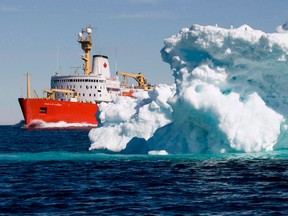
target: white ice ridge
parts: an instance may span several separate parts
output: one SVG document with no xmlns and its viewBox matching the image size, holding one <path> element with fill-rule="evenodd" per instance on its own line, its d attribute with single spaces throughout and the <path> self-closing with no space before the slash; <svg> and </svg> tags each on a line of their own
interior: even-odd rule
<svg viewBox="0 0 288 216">
<path fill-rule="evenodd" d="M 174 95 L 175 90 L 175 86 L 169 86 L 164 84 L 156 85 L 155 91 L 146 91 L 134 93 L 135 98 L 125 97 L 119 97 L 115 99 L 113 103 L 102 103 L 99 105 L 100 115 L 100 121 L 104 125 L 90 131 L 89 136 L 92 143 L 90 150 L 95 149 L 106 149 L 117 152 L 125 149 L 128 142 L 134 137 L 141 138 L 148 140 L 158 128 L 162 127 L 171 122 L 172 118 L 172 108 L 167 104 L 167 100 Z"/>
<path fill-rule="evenodd" d="M 285 30 L 277 33 L 266 33 L 253 29 L 247 25 L 236 28 L 225 29 L 217 26 L 209 26 L 193 25 L 190 29 L 184 28 L 177 34 L 165 40 L 163 48 L 161 52 L 163 60 L 169 64 L 175 78 L 176 91 L 174 92 L 172 87 L 161 85 L 154 91 L 133 101 L 127 98 L 117 101 L 113 104 L 100 104 L 103 126 L 92 130 L 89 135 L 92 142 L 90 149 L 105 149 L 113 151 L 127 150 L 130 145 L 132 151 L 137 148 L 152 152 L 164 151 L 170 154 L 181 153 L 195 153 L 210 152 L 214 153 L 239 151 L 244 152 L 255 152 L 271 150 L 278 148 L 287 148 L 287 127 L 286 120 L 288 113 L 288 65 L 287 61 L 288 53 L 288 35 Z M 281 29 L 287 28 L 284 23 Z M 128 108 L 123 108 L 125 103 Z M 146 139 L 141 141 L 140 138 Z M 140 139 L 132 139 L 136 137 Z"/>
</svg>

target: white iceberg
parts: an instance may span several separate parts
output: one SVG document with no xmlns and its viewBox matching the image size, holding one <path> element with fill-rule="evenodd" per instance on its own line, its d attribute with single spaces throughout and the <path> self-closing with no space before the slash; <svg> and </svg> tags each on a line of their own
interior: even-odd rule
<svg viewBox="0 0 288 216">
<path fill-rule="evenodd" d="M 175 78 L 175 86 L 158 85 L 154 91 L 139 96 L 135 99 L 125 98 L 118 99 L 113 103 L 100 105 L 102 126 L 90 131 L 89 136 L 92 142 L 90 150 L 105 149 L 116 152 L 120 152 L 133 146 L 131 150 L 139 148 L 151 153 L 156 153 L 162 151 L 168 154 L 199 153 L 205 152 L 220 153 L 237 151 L 250 152 L 268 151 L 277 148 L 287 148 L 287 128 L 286 119 L 288 112 L 288 65 L 287 61 L 288 51 L 288 34 L 278 33 L 265 33 L 245 25 L 236 28 L 226 29 L 215 26 L 192 25 L 190 29 L 184 28 L 177 34 L 165 40 L 165 44 L 161 52 L 163 60 L 169 64 Z"/>
</svg>

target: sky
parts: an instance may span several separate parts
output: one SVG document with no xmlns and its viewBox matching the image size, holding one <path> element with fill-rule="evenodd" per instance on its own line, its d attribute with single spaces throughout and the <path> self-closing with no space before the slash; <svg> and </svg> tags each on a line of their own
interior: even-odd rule
<svg viewBox="0 0 288 216">
<path fill-rule="evenodd" d="M 28 0 L 0 0 L 0 25 L 1 29 L 0 44 L 0 71 L 1 75 L 0 84 L 0 125 L 14 125 L 24 119 L 18 102 L 18 97 L 26 97 L 26 72 L 31 73 L 31 90 L 36 90 L 41 97 L 43 89 L 50 88 L 50 78 L 58 70 L 62 76 L 73 73 L 76 67 L 82 67 L 81 53 L 83 53 L 77 40 L 78 31 L 90 24 L 93 28 L 93 46 L 92 54 L 99 54 L 108 55 L 110 62 L 111 74 L 114 74 L 116 70 L 134 73 L 142 72 L 149 83 L 154 84 L 164 83 L 171 84 L 175 81 L 168 64 L 162 61 L 160 51 L 164 45 L 164 39 L 178 33 L 181 28 L 189 28 L 192 24 L 209 25 L 217 25 L 225 28 L 238 27 L 245 23 L 253 28 L 268 32 L 275 32 L 276 26 L 281 25 L 287 21 L 288 17 L 287 11 L 288 7 L 288 0 L 218 0 L 110 0 Z"/>
</svg>

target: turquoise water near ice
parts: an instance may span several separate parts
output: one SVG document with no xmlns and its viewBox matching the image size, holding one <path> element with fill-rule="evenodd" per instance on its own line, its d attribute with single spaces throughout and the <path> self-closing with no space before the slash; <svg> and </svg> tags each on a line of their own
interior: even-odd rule
<svg viewBox="0 0 288 216">
<path fill-rule="evenodd" d="M 88 151 L 90 144 L 87 129 L 76 129 L 25 130 L 15 126 L 0 126 L 0 215 L 7 215 L 148 215 L 275 215 L 288 214 L 288 151 L 285 149 L 277 151 L 246 154 L 242 153 L 224 154 L 166 155 L 168 156 L 102 154 Z"/>
</svg>

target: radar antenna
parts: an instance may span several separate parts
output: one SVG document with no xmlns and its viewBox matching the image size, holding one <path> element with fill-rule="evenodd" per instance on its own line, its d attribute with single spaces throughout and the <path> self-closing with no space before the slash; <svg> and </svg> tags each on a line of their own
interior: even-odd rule
<svg viewBox="0 0 288 216">
<path fill-rule="evenodd" d="M 90 25 L 88 25 L 86 29 L 82 29 L 82 30 L 78 35 L 78 41 L 81 45 L 82 50 L 86 53 L 84 54 L 86 55 L 82 56 L 82 60 L 84 60 L 83 70 L 85 75 L 90 75 L 91 71 L 91 62 L 90 58 L 92 46 L 92 39 L 91 35 L 92 31 L 92 26 Z M 87 35 L 84 39 L 84 34 L 88 34 Z"/>
</svg>

